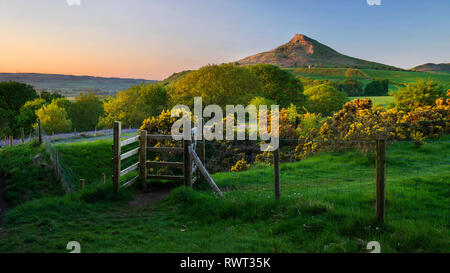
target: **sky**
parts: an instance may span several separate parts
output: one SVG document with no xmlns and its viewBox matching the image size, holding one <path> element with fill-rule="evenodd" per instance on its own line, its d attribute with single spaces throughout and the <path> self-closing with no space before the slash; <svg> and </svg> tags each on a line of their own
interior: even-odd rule
<svg viewBox="0 0 450 273">
<path fill-rule="evenodd" d="M 173 73 L 188 69 L 195 69 L 208 64 L 230 62 L 261 52 L 270 50 L 288 41 L 297 33 L 304 34 L 346 55 L 405 68 L 429 62 L 441 63 L 450 61 L 450 0 L 381 0 L 381 5 L 368 5 L 367 0 L 298 0 L 294 1 L 280 0 L 150 0 L 0 0 L 0 72 L 46 73 L 84 75 L 162 80 Z"/>
</svg>

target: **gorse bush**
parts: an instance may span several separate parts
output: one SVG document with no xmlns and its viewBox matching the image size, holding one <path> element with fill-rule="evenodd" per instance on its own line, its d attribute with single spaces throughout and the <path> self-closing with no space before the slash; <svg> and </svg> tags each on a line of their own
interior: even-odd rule
<svg viewBox="0 0 450 273">
<path fill-rule="evenodd" d="M 400 110 L 406 111 L 410 111 L 417 107 L 432 106 L 438 98 L 441 98 L 445 96 L 445 88 L 437 82 L 430 80 L 420 80 L 413 83 L 409 83 L 402 87 L 399 87 L 398 91 L 392 94 L 394 98 L 395 107 Z"/>
</svg>

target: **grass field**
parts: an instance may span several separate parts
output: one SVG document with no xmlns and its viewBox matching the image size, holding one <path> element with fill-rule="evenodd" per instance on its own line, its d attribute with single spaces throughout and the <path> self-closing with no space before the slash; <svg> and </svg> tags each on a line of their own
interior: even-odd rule
<svg viewBox="0 0 450 273">
<path fill-rule="evenodd" d="M 449 87 L 450 83 L 450 73 L 446 72 L 425 72 L 403 71 L 378 70 L 370 69 L 362 69 L 360 70 L 369 77 L 363 76 L 359 78 L 365 85 L 369 83 L 372 78 L 385 79 L 389 79 L 391 83 L 389 87 L 392 90 L 397 90 L 396 84 L 401 83 L 405 83 L 414 82 L 420 79 L 428 80 L 429 78 Z M 308 77 L 316 79 L 321 79 L 337 80 L 342 81 L 346 79 L 345 74 L 346 68 L 329 68 L 324 71 L 321 69 L 316 70 L 312 69 L 310 73 L 300 73 L 296 71 L 296 68 L 291 68 L 287 69 L 297 76 Z"/>
<path fill-rule="evenodd" d="M 372 102 L 374 106 L 376 105 L 380 105 L 384 107 L 386 107 L 394 102 L 394 98 L 391 96 L 370 96 L 366 97 L 362 96 L 363 97 L 350 97 L 349 100 L 353 100 L 358 98 L 361 99 L 369 98 Z"/>
<path fill-rule="evenodd" d="M 181 187 L 173 191 L 168 198 L 152 206 L 136 206 L 128 201 L 143 196 L 130 190 L 122 191 L 120 197 L 111 193 L 110 180 L 107 186 L 101 186 L 100 172 L 110 173 L 111 141 L 103 140 L 86 143 L 60 144 L 61 156 L 81 176 L 87 179 L 89 188 L 84 192 L 61 196 L 51 196 L 24 203 L 10 210 L 6 218 L 6 224 L 0 231 L 0 252 L 65 252 L 66 243 L 73 240 L 81 242 L 82 252 L 366 252 L 365 243 L 374 240 L 381 242 L 381 252 L 450 252 L 449 220 L 450 202 L 450 137 L 445 137 L 441 143 L 429 143 L 419 148 L 413 148 L 411 143 L 401 142 L 388 147 L 387 152 L 387 224 L 378 227 L 374 220 L 374 156 L 349 150 L 345 153 L 324 153 L 299 162 L 281 164 L 282 202 L 276 203 L 273 199 L 272 168 L 260 165 L 254 166 L 251 170 L 238 173 L 219 173 L 212 175 L 219 186 L 226 191 L 224 200 L 219 199 L 203 184 L 198 184 L 195 192 Z"/>
</svg>

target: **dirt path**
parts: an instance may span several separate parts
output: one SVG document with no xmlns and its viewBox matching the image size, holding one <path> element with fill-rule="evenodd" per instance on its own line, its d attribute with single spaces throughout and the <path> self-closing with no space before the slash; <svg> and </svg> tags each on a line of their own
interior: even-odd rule
<svg viewBox="0 0 450 273">
<path fill-rule="evenodd" d="M 138 209 L 145 208 L 149 208 L 155 203 L 162 200 L 170 195 L 170 192 L 178 185 L 168 184 L 150 184 L 146 193 L 140 193 L 136 194 L 134 200 L 130 201 L 129 205 L 133 210 Z"/>
<path fill-rule="evenodd" d="M 4 179 L 0 174 L 0 225 L 1 227 L 3 223 L 3 219 L 9 207 L 8 203 L 5 201 L 3 197 L 6 190 L 6 186 L 4 180 Z"/>
</svg>

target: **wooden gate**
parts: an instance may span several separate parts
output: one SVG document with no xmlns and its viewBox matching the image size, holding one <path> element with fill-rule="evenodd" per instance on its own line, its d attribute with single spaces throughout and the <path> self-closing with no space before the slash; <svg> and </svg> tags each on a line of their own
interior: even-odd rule
<svg viewBox="0 0 450 273">
<path fill-rule="evenodd" d="M 113 185 L 115 192 L 119 192 L 120 188 L 127 187 L 139 180 L 141 183 L 141 189 L 146 191 L 147 180 L 170 180 L 183 181 L 186 187 L 191 187 L 197 181 L 203 178 L 210 184 L 213 189 L 219 196 L 223 197 L 222 193 L 210 176 L 205 167 L 205 141 L 182 140 L 182 147 L 148 147 L 149 142 L 153 140 L 170 140 L 174 141 L 171 135 L 167 135 L 147 134 L 146 130 L 141 130 L 138 135 L 125 140 L 121 141 L 121 122 L 114 122 L 114 129 L 113 152 Z M 163 161 L 151 161 L 147 160 L 149 153 L 176 153 L 183 154 L 183 162 Z M 148 173 L 148 168 L 162 166 L 172 167 L 183 170 L 181 175 L 161 175 Z M 139 153 L 139 161 L 122 170 L 121 167 L 121 161 Z M 121 184 L 121 177 L 139 168 L 139 175 Z M 121 148 L 139 141 L 139 147 L 121 154 Z"/>
</svg>

